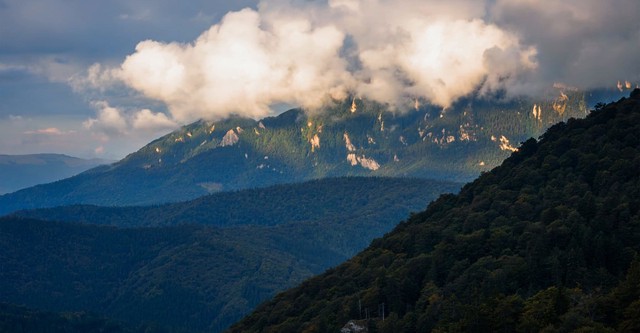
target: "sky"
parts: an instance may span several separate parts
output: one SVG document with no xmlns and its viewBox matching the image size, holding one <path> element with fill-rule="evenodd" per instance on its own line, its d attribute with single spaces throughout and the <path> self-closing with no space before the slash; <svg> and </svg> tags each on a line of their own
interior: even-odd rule
<svg viewBox="0 0 640 333">
<path fill-rule="evenodd" d="M 233 114 L 256 118 L 278 114 L 284 104 L 312 110 L 353 95 L 386 103 L 400 110 L 417 97 L 444 108 L 474 91 L 487 96 L 496 91 L 505 91 L 508 96 L 535 95 L 556 84 L 586 89 L 611 88 L 619 81 L 635 87 L 640 81 L 640 2 L 636 0 L 403 0 L 193 0 L 188 2 L 173 0 L 0 0 L 0 154 L 59 153 L 88 158 L 93 157 L 118 159 L 182 125 L 201 119 L 218 120 Z"/>
</svg>

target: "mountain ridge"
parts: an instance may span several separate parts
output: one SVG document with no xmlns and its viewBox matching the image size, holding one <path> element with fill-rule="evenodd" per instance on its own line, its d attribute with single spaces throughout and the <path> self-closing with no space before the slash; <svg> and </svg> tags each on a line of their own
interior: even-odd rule
<svg viewBox="0 0 640 333">
<path fill-rule="evenodd" d="M 35 154 L 14 155 L 0 154 L 0 172 L 3 176 L 0 179 L 0 195 L 12 192 L 39 184 L 48 183 L 73 176 L 96 166 L 111 163 L 112 161 L 97 158 L 87 159 L 83 159 L 63 154 L 47 153 Z"/>
<path fill-rule="evenodd" d="M 234 117 L 219 122 L 197 121 L 156 140 L 112 165 L 93 169 L 69 179 L 0 196 L 0 215 L 21 209 L 49 207 L 72 204 L 121 205 L 144 205 L 188 200 L 208 193 L 337 176 L 387 176 L 428 178 L 458 181 L 470 179 L 498 164 L 521 142 L 532 136 L 536 137 L 549 125 L 572 116 L 583 116 L 586 112 L 586 96 L 582 92 L 565 91 L 561 95 L 535 101 L 531 99 L 491 102 L 472 98 L 464 99 L 446 110 L 425 104 L 400 112 L 390 112 L 389 106 L 357 98 L 335 104 L 317 113 L 306 113 L 297 108 L 273 117 L 257 120 Z"/>
</svg>

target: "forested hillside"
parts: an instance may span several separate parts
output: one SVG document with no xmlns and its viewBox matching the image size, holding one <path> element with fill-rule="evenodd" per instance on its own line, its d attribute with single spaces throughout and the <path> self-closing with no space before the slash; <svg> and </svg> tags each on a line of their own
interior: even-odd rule
<svg viewBox="0 0 640 333">
<path fill-rule="evenodd" d="M 316 180 L 301 183 L 277 185 L 265 188 L 218 193 L 185 202 L 155 206 L 121 207 L 104 207 L 85 205 L 77 205 L 15 212 L 14 215 L 44 220 L 67 221 L 117 226 L 121 227 L 164 226 L 182 224 L 202 224 L 223 227 L 242 225 L 255 225 L 270 226 L 287 223 L 307 221 L 333 221 L 374 216 L 379 215 L 380 220 L 392 220 L 382 223 L 387 227 L 405 217 L 410 211 L 419 211 L 425 208 L 428 202 L 434 199 L 440 194 L 457 192 L 462 184 L 444 181 L 405 178 L 359 177 L 341 177 Z"/>
<path fill-rule="evenodd" d="M 43 213 L 68 222 L 42 221 L 13 216 L 0 219 L 0 297 L 0 301 L 58 312 L 86 311 L 136 325 L 155 323 L 177 332 L 220 332 L 274 294 L 342 262 L 367 246 L 373 238 L 381 236 L 413 211 L 421 210 L 441 193 L 458 190 L 459 185 L 425 180 L 381 178 L 337 178 L 235 193 L 213 195 L 185 203 L 154 207 L 124 208 L 74 207 L 49 210 Z M 87 223 L 127 226 L 139 228 L 120 228 L 91 225 Z M 88 224 L 70 223 L 76 218 Z"/>
<path fill-rule="evenodd" d="M 551 127 L 539 140 L 529 139 L 501 165 L 464 187 L 458 195 L 444 195 L 423 212 L 415 215 L 349 261 L 278 296 L 261 306 L 252 314 L 231 328 L 229 332 L 337 332 L 349 321 L 369 317 L 368 332 L 615 332 L 638 332 L 640 328 L 640 140 L 640 90 L 635 90 L 630 97 L 605 106 L 601 105 L 584 120 L 572 120 Z"/>
</svg>

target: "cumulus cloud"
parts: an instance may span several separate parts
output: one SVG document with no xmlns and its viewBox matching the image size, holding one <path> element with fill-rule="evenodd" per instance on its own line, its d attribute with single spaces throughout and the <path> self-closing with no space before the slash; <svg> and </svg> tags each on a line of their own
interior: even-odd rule
<svg viewBox="0 0 640 333">
<path fill-rule="evenodd" d="M 512 94 L 533 93 L 556 82 L 587 88 L 602 87 L 618 80 L 637 80 L 640 33 L 634 14 L 640 12 L 640 4 L 633 0 L 613 0 L 618 6 L 608 5 L 596 0 L 539 1 L 527 0 L 454 0 L 445 2 L 433 0 L 406 0 L 401 4 L 388 0 L 338 0 L 318 1 L 286 0 L 262 0 L 257 8 L 230 12 L 191 43 L 144 41 L 117 67 L 91 67 L 87 80 L 91 86 L 100 87 L 118 81 L 145 97 L 165 104 L 170 116 L 156 115 L 158 123 L 187 122 L 201 118 L 217 119 L 236 114 L 257 118 L 273 113 L 271 106 L 278 104 L 298 105 L 308 109 L 317 108 L 334 99 L 342 99 L 351 94 L 396 106 L 414 98 L 422 98 L 446 108 L 461 97 L 477 91 L 483 93 L 502 89 Z"/>
<path fill-rule="evenodd" d="M 143 109 L 136 113 L 132 117 L 132 126 L 136 129 L 149 130 L 172 129 L 177 126 L 175 122 L 168 118 L 165 114 L 161 113 L 155 113 L 148 109 Z"/>
<path fill-rule="evenodd" d="M 257 11 L 246 9 L 241 11 L 227 14 L 221 23 L 212 27 L 198 38 L 193 44 L 163 43 L 152 41 L 145 41 L 138 44 L 135 53 L 127 57 L 121 67 L 120 78 L 128 85 L 146 96 L 166 103 L 175 119 L 185 121 L 201 118 L 220 118 L 236 112 L 253 118 L 269 114 L 269 106 L 274 103 L 287 102 L 308 107 L 319 107 L 333 94 L 343 94 L 349 76 L 345 69 L 347 64 L 338 54 L 343 42 L 344 34 L 334 26 L 314 26 L 310 20 L 305 18 L 280 20 L 273 22 L 272 28 L 267 30 L 261 26 L 265 24 Z"/>
<path fill-rule="evenodd" d="M 177 124 L 162 113 L 155 113 L 148 109 L 144 109 L 137 111 L 128 113 L 116 107 L 111 106 L 107 101 L 99 101 L 92 103 L 97 110 L 97 118 L 91 118 L 82 123 L 85 129 L 94 130 L 103 134 L 109 135 L 122 134 L 127 134 L 132 130 L 141 130 L 151 132 L 176 128 Z"/>
<path fill-rule="evenodd" d="M 127 128 L 127 123 L 121 111 L 118 109 L 109 105 L 107 101 L 100 101 L 92 103 L 98 109 L 96 118 L 89 119 L 83 123 L 83 126 L 88 129 L 97 129 L 106 133 L 115 134 L 124 133 Z"/>
<path fill-rule="evenodd" d="M 165 103 L 173 121 L 186 122 L 201 118 L 216 119 L 236 114 L 257 118 L 272 114 L 271 106 L 281 103 L 315 109 L 335 99 L 342 99 L 351 94 L 393 104 L 400 103 L 408 98 L 423 97 L 436 104 L 446 107 L 456 99 L 470 93 L 481 84 L 497 86 L 509 80 L 515 80 L 535 67 L 535 51 L 520 44 L 516 36 L 479 18 L 485 13 L 484 5 L 476 1 L 458 0 L 445 5 L 440 1 L 405 1 L 402 6 L 387 0 L 332 0 L 327 3 L 302 1 L 272 1 L 261 1 L 257 10 L 249 9 L 229 13 L 218 23 L 203 33 L 192 43 L 167 43 L 150 40 L 141 41 L 117 69 L 93 65 L 83 83 L 101 88 L 117 80 L 148 98 Z M 505 60 L 512 65 L 507 69 L 497 70 L 494 65 Z"/>
</svg>

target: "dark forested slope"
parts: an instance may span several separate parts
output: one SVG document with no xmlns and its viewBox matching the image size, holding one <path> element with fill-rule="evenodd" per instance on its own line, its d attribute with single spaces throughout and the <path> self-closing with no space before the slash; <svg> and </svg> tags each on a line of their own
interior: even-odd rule
<svg viewBox="0 0 640 333">
<path fill-rule="evenodd" d="M 152 207 L 104 208 L 89 206 L 66 207 L 34 212 L 31 216 L 47 216 L 67 222 L 43 221 L 13 216 L 0 219 L 0 301 L 58 312 L 88 311 L 131 323 L 155 322 L 178 330 L 220 332 L 274 294 L 342 262 L 368 245 L 372 239 L 391 229 L 412 211 L 420 210 L 441 193 L 459 190 L 457 184 L 411 179 L 375 178 L 338 178 L 209 196 L 185 203 Z M 117 229 L 113 225 L 154 227 Z M 111 224 L 111 226 L 97 226 L 89 224 Z M 70 221 L 82 221 L 88 224 L 77 224 Z"/>
<path fill-rule="evenodd" d="M 457 192 L 462 184 L 424 179 L 367 177 L 342 177 L 315 180 L 301 183 L 276 185 L 271 187 L 212 194 L 191 201 L 155 206 L 125 207 L 103 207 L 87 205 L 78 205 L 16 212 L 15 215 L 43 220 L 68 221 L 124 227 L 163 226 L 190 223 L 212 225 L 223 227 L 238 225 L 254 225 L 271 226 L 279 224 L 306 221 L 335 221 L 380 214 L 379 219 L 387 227 L 405 217 L 410 212 L 423 210 L 428 203 L 440 194 Z"/>
<path fill-rule="evenodd" d="M 583 120 L 573 120 L 553 126 L 539 140 L 529 139 L 501 165 L 464 187 L 458 195 L 444 195 L 423 212 L 415 215 L 346 263 L 275 297 L 232 328 L 229 332 L 338 332 L 349 320 L 369 317 L 369 332 L 425 332 L 429 331 L 466 332 L 572 332 L 638 332 L 640 328 L 640 158 L 640 90 L 635 90 L 629 98 L 601 107 Z"/>
</svg>

